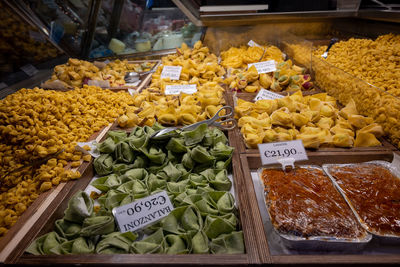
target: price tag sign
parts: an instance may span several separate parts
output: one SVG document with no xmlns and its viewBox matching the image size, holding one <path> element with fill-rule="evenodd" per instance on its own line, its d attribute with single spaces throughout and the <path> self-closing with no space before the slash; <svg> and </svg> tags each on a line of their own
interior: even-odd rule
<svg viewBox="0 0 400 267">
<path fill-rule="evenodd" d="M 110 59 L 109 61 L 108 59 L 103 62 L 105 64 L 106 64 L 110 63 Z"/>
<path fill-rule="evenodd" d="M 8 85 L 6 83 L 2 82 L 0 84 L 0 89 L 2 89 L 8 87 Z"/>
<path fill-rule="evenodd" d="M 268 60 L 270 61 L 265 61 L 261 62 L 253 63 L 248 64 L 248 68 L 249 68 L 253 65 L 255 66 L 259 74 L 263 73 L 267 73 L 276 71 L 276 62 L 273 60 Z"/>
<path fill-rule="evenodd" d="M 251 39 L 248 43 L 248 46 L 253 47 L 257 46 L 258 47 L 262 47 L 256 43 L 252 40 Z"/>
<path fill-rule="evenodd" d="M 33 65 L 29 64 L 26 65 L 21 67 L 20 69 L 24 72 L 29 76 L 34 76 L 38 71 Z"/>
<path fill-rule="evenodd" d="M 129 94 L 132 96 L 134 96 L 136 94 L 136 90 L 134 89 L 128 89 Z"/>
<path fill-rule="evenodd" d="M 169 78 L 172 80 L 179 80 L 181 71 L 182 71 L 182 67 L 180 66 L 164 66 L 161 75 L 161 79 L 165 78 Z"/>
<path fill-rule="evenodd" d="M 163 218 L 169 215 L 169 214 L 174 208 L 166 192 L 167 191 L 163 191 L 144 198 L 139 199 L 136 201 L 129 204 L 114 208 L 112 211 L 115 218 L 117 222 L 120 232 L 124 233 L 129 231 L 133 232 L 142 228 L 150 224 L 154 223 Z"/>
<path fill-rule="evenodd" d="M 261 100 L 270 100 L 277 99 L 285 97 L 284 96 L 262 88 L 258 93 L 254 100 L 256 101 Z"/>
<path fill-rule="evenodd" d="M 264 165 L 280 163 L 279 160 L 286 158 L 292 158 L 296 161 L 308 160 L 307 154 L 303 145 L 302 140 L 295 140 L 291 141 L 259 144 L 258 145 L 262 163 Z"/>
<path fill-rule="evenodd" d="M 179 95 L 180 93 L 191 94 L 197 92 L 197 85 L 195 84 L 190 84 L 186 85 L 166 85 L 165 90 L 165 95 Z"/>
<path fill-rule="evenodd" d="M 94 140 L 86 142 L 78 142 L 75 148 L 76 150 L 80 151 L 85 154 L 90 154 L 92 157 L 97 158 L 100 156 L 100 152 L 98 151 L 97 146 L 98 145 L 96 141 Z M 83 148 L 86 145 L 90 147 L 90 150 L 88 151 Z"/>
</svg>

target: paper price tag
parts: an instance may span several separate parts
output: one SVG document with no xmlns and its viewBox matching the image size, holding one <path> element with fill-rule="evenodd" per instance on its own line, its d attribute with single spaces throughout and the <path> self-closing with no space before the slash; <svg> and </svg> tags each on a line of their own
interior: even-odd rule
<svg viewBox="0 0 400 267">
<path fill-rule="evenodd" d="M 117 222 L 120 232 L 124 233 L 129 231 L 133 232 L 142 228 L 150 224 L 154 223 L 163 218 L 167 216 L 174 208 L 166 192 L 167 191 L 163 191 L 144 198 L 139 199 L 129 204 L 114 208 L 112 211 L 115 218 Z"/>
<path fill-rule="evenodd" d="M 285 97 L 284 96 L 270 91 L 263 88 L 258 92 L 258 93 L 254 100 L 256 101 L 261 100 L 268 99 L 266 100 L 270 100 L 277 99 Z"/>
<path fill-rule="evenodd" d="M 263 73 L 267 73 L 276 71 L 276 62 L 273 60 L 268 60 L 270 61 L 265 61 L 261 62 L 253 63 L 248 64 L 248 68 L 249 68 L 253 65 L 255 66 L 259 74 Z"/>
<path fill-rule="evenodd" d="M 29 76 L 34 76 L 38 71 L 33 65 L 29 64 L 26 65 L 21 67 L 20 69 L 24 72 Z"/>
<path fill-rule="evenodd" d="M 303 145 L 302 140 L 295 140 L 291 141 L 281 142 L 270 143 L 258 144 L 260 154 L 262 163 L 264 165 L 280 163 L 279 160 L 286 158 L 292 158 L 296 161 L 308 160 L 307 154 Z"/>
<path fill-rule="evenodd" d="M 136 90 L 134 89 L 128 89 L 129 94 L 132 96 L 134 96 L 136 94 Z"/>
<path fill-rule="evenodd" d="M 96 158 L 100 156 L 100 153 L 97 148 L 97 142 L 94 140 L 87 142 L 78 142 L 76 147 L 75 148 L 79 151 L 80 151 L 85 154 L 89 154 L 93 157 Z M 90 150 L 88 151 L 83 148 L 86 144 L 87 145 L 90 147 Z"/>
<path fill-rule="evenodd" d="M 256 43 L 252 40 L 251 39 L 248 43 L 248 46 L 252 47 L 257 46 L 258 47 L 262 47 Z"/>
<path fill-rule="evenodd" d="M 177 95 L 181 93 L 190 94 L 197 92 L 197 85 L 195 84 L 191 84 L 187 85 L 166 85 L 165 90 L 165 95 Z"/>
<path fill-rule="evenodd" d="M 109 61 L 108 59 L 103 62 L 105 64 L 106 64 L 110 63 L 110 59 Z"/>
<path fill-rule="evenodd" d="M 182 71 L 182 67 L 180 66 L 164 66 L 161 75 L 161 79 L 165 78 L 169 78 L 172 80 L 179 80 L 181 71 Z"/>
</svg>

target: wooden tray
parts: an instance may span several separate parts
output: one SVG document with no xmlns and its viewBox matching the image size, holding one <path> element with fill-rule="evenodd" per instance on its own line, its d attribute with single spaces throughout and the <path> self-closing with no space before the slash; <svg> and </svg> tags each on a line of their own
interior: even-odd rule
<svg viewBox="0 0 400 267">
<path fill-rule="evenodd" d="M 54 221 L 62 217 L 68 203 L 69 198 L 77 191 L 86 188 L 94 175 L 93 168 L 90 166 L 81 179 L 77 180 L 76 186 L 72 187 L 66 196 L 54 202 L 54 208 L 46 212 L 46 216 L 42 216 L 37 224 L 33 228 L 29 237 L 25 239 L 15 251 L 12 259 L 8 261 L 9 263 L 26 264 L 104 264 L 111 264 L 116 263 L 125 265 L 140 264 L 155 264 L 164 265 L 170 263 L 176 264 L 215 265 L 236 265 L 255 264 L 260 262 L 256 238 L 254 231 L 254 224 L 253 220 L 252 209 L 248 201 L 247 195 L 242 191 L 246 182 L 243 178 L 238 151 L 236 149 L 233 155 L 232 164 L 234 183 L 235 196 L 244 237 L 246 253 L 242 254 L 225 255 L 201 254 L 177 255 L 155 255 L 151 254 L 147 255 L 126 254 L 104 255 L 93 254 L 85 255 L 59 256 L 55 255 L 37 256 L 24 254 L 26 247 L 36 238 L 54 229 Z M 236 142 L 236 136 L 232 131 L 227 134 L 231 146 L 235 146 Z"/>
<path fill-rule="evenodd" d="M 400 253 L 393 253 L 400 248 L 380 245 L 376 243 L 372 244 L 368 244 L 366 248 L 359 252 L 344 255 L 343 252 L 331 252 L 327 253 L 321 252 L 311 252 L 306 255 L 298 251 L 289 254 L 287 251 L 279 254 L 271 252 L 275 245 L 272 237 L 266 231 L 262 222 L 262 216 L 260 211 L 255 189 L 251 173 L 257 170 L 261 165 L 261 160 L 258 154 L 241 154 L 240 157 L 242 164 L 243 177 L 246 181 L 243 190 L 247 192 L 250 207 L 257 207 L 252 209 L 253 219 L 258 245 L 261 263 L 286 264 L 315 264 L 322 263 L 326 264 L 333 263 L 363 263 L 367 264 L 374 263 L 400 263 Z M 379 151 L 375 152 L 354 152 L 350 153 L 342 152 L 315 152 L 309 156 L 309 160 L 300 162 L 299 164 L 313 164 L 320 165 L 326 163 L 338 163 L 363 162 L 373 160 L 382 160 L 391 161 L 393 158 L 393 152 L 387 151 Z M 367 250 L 374 254 L 361 254 L 368 253 Z M 371 245 L 375 247 L 367 247 Z"/>
<path fill-rule="evenodd" d="M 61 183 L 57 186 L 39 195 L 39 196 L 28 208 L 22 215 L 17 222 L 0 241 L 0 263 L 6 263 L 13 262 L 16 258 L 21 248 L 23 248 L 27 241 L 29 242 L 33 240 L 33 236 L 36 232 L 36 228 L 40 226 L 48 217 L 49 213 L 51 213 L 63 199 L 70 195 L 70 191 L 80 183 L 91 164 L 91 162 L 83 162 L 78 168 L 72 169 L 78 171 L 82 174 L 82 178 L 75 180 L 71 180 L 66 183 Z M 111 123 L 93 135 L 88 140 L 95 140 L 99 141 L 111 127 Z"/>
</svg>

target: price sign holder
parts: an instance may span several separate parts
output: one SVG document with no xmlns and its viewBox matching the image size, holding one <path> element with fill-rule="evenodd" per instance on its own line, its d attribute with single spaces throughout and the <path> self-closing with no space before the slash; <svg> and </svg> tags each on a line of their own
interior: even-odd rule
<svg viewBox="0 0 400 267">
<path fill-rule="evenodd" d="M 172 80 L 179 80 L 182 69 L 182 67 L 180 66 L 164 66 L 161 75 L 161 79 L 165 78 L 169 78 Z"/>
<path fill-rule="evenodd" d="M 169 215 L 169 214 L 174 208 L 165 190 L 160 192 L 140 199 L 129 204 L 114 208 L 112 212 L 117 222 L 117 224 L 121 233 L 127 232 L 129 231 L 133 232 L 138 230 L 148 225 L 152 224 Z"/>
<path fill-rule="evenodd" d="M 254 101 L 263 100 L 270 100 L 277 99 L 285 97 L 284 96 L 270 91 L 263 88 L 258 92 L 257 96 L 254 99 Z"/>
<path fill-rule="evenodd" d="M 247 64 L 249 69 L 253 64 L 255 66 L 259 74 L 272 72 L 276 71 L 276 64 L 275 60 L 267 60 L 269 61 L 265 61 L 254 63 Z"/>
<path fill-rule="evenodd" d="M 292 141 L 258 144 L 259 152 L 260 152 L 261 160 L 263 165 L 277 164 L 277 163 L 281 165 L 283 170 L 285 171 L 286 167 L 290 166 L 294 169 L 294 162 L 296 161 L 309 160 L 303 144 L 301 140 L 294 140 Z"/>
</svg>

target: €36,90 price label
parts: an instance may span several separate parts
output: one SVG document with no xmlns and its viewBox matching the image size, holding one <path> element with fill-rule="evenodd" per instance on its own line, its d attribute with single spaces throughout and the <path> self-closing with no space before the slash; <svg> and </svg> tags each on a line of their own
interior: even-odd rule
<svg viewBox="0 0 400 267">
<path fill-rule="evenodd" d="M 278 159 L 287 158 L 292 158 L 297 161 L 308 160 L 307 154 L 303 145 L 302 140 L 295 140 L 291 141 L 281 142 L 270 143 L 258 144 L 259 152 L 260 152 L 261 160 L 263 165 L 274 164 L 279 163 Z"/>
<path fill-rule="evenodd" d="M 166 85 L 165 90 L 165 95 L 179 95 L 180 93 L 191 94 L 197 92 L 197 85 L 195 84 L 190 84 L 186 85 Z"/>
<path fill-rule="evenodd" d="M 164 66 L 161 75 L 161 79 L 165 78 L 169 78 L 172 80 L 179 80 L 182 69 L 182 67 L 180 66 Z"/>
<path fill-rule="evenodd" d="M 263 73 L 267 73 L 276 71 L 276 64 L 275 60 L 267 60 L 269 61 L 265 61 L 254 63 L 247 64 L 249 69 L 253 64 L 255 66 L 259 74 Z"/>
<path fill-rule="evenodd" d="M 263 88 L 262 88 L 257 95 L 254 100 L 256 101 L 261 100 L 270 100 L 277 99 L 285 97 L 284 96 L 270 91 Z"/>
<path fill-rule="evenodd" d="M 174 208 L 165 190 L 160 192 L 140 199 L 129 204 L 124 205 L 113 209 L 113 214 L 117 222 L 120 232 L 124 233 L 129 231 L 133 232 L 142 228 L 150 224 L 154 223 L 163 218 L 167 216 Z"/>
</svg>

